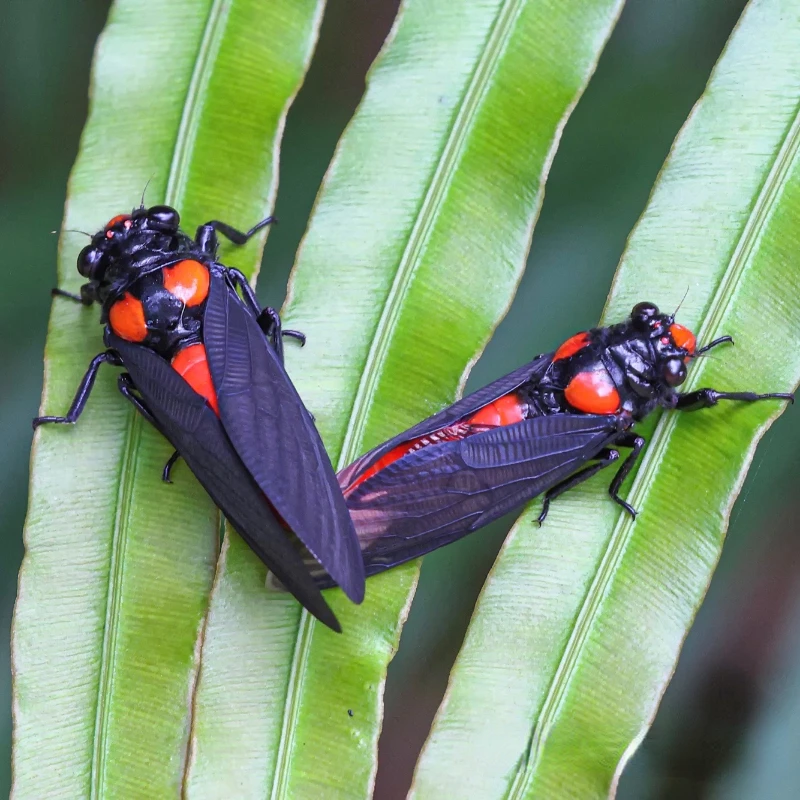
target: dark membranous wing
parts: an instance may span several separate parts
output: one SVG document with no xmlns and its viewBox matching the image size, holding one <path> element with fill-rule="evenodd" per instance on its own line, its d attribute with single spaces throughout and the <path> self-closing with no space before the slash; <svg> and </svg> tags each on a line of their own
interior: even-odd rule
<svg viewBox="0 0 800 800">
<path fill-rule="evenodd" d="M 538 356 L 534 360 L 458 401 L 380 445 L 357 459 L 338 473 L 339 483 L 343 490 L 347 489 L 360 474 L 384 455 L 405 442 L 428 435 L 475 413 L 488 404 L 512 391 L 527 382 L 540 380 L 552 360 L 552 353 Z"/>
<path fill-rule="evenodd" d="M 220 272 L 213 274 L 204 321 L 204 341 L 224 427 L 238 455 L 279 514 L 301 541 L 354 602 L 360 602 L 364 595 L 364 572 L 358 540 L 333 469 L 315 425 L 273 348 L 252 314 Z"/>
<path fill-rule="evenodd" d="M 220 421 L 201 396 L 197 394 L 165 360 L 147 348 L 128 343 L 112 335 L 108 337 L 110 346 L 118 352 L 140 395 L 154 416 L 162 433 L 178 451 L 204 488 L 243 538 L 265 564 L 312 614 L 336 631 L 341 628 L 311 577 L 299 554 L 276 518 L 261 490 L 255 482 L 234 449 Z"/>
<path fill-rule="evenodd" d="M 426 447 L 405 456 L 364 481 L 348 497 L 348 503 L 362 546 L 367 576 L 372 575 L 420 556 L 463 537 L 542 493 L 573 473 L 615 439 L 622 423 L 614 416 L 559 414 L 534 418 L 474 435 L 464 439 Z M 323 577 L 319 585 L 329 585 Z"/>
</svg>

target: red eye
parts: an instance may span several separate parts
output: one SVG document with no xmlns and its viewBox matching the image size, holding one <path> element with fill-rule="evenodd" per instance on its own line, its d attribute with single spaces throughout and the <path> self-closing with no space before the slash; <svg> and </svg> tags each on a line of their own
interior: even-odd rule
<svg viewBox="0 0 800 800">
<path fill-rule="evenodd" d="M 660 340 L 663 345 L 668 345 L 670 342 L 670 338 L 665 336 L 660 338 Z"/>
<path fill-rule="evenodd" d="M 106 238 L 110 239 L 114 237 L 115 232 L 111 229 L 119 223 L 123 223 L 126 230 L 130 228 L 132 224 L 130 217 L 130 215 L 124 214 L 120 214 L 109 220 L 105 226 L 106 234 Z"/>
</svg>

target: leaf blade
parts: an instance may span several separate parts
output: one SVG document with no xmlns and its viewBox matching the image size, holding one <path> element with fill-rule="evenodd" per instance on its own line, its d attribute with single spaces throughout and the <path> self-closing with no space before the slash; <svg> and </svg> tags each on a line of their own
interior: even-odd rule
<svg viewBox="0 0 800 800">
<path fill-rule="evenodd" d="M 465 5 L 407 2 L 370 76 L 366 96 L 337 149 L 294 270 L 285 320 L 309 335 L 305 349 L 286 353 L 290 372 L 314 416 L 335 463 L 342 467 L 362 450 L 446 404 L 461 390 L 467 365 L 474 360 L 508 306 L 522 270 L 547 171 L 564 122 L 589 77 L 622 3 L 572 2 L 553 7 L 545 2 L 499 2 Z M 284 599 L 262 593 L 264 575 L 235 537 L 229 537 L 213 596 L 199 697 L 198 733 L 193 746 L 194 796 L 204 796 L 202 778 L 246 782 L 245 796 L 362 796 L 370 793 L 375 771 L 385 669 L 395 649 L 416 579 L 416 565 L 369 581 L 366 605 L 356 609 L 331 592 L 330 599 L 346 630 L 343 639 L 318 628 Z M 246 664 L 270 665 L 260 672 Z"/>
<path fill-rule="evenodd" d="M 619 774 L 649 726 L 718 557 L 728 517 L 758 439 L 782 409 L 765 403 L 745 409 L 721 408 L 698 415 L 665 415 L 658 423 L 628 497 L 641 513 L 635 524 L 619 516 L 604 496 L 605 482 L 579 490 L 552 507 L 548 532 L 536 533 L 533 510 L 526 511 L 506 543 L 483 592 L 430 737 L 418 764 L 413 796 L 432 796 L 445 778 L 439 765 L 445 758 L 453 775 L 462 763 L 472 764 L 472 796 L 548 796 L 603 797 L 614 793 Z M 643 298 L 678 302 L 688 280 L 691 289 L 680 314 L 705 342 L 722 333 L 733 333 L 737 349 L 695 367 L 689 385 L 736 387 L 749 375 L 756 391 L 788 391 L 798 382 L 800 363 L 782 345 L 796 339 L 794 277 L 787 271 L 796 237 L 798 166 L 796 145 L 798 60 L 789 45 L 800 19 L 781 2 L 751 2 L 715 71 L 707 89 L 676 142 L 644 214 L 632 234 L 615 281 L 605 318 L 614 322 Z M 498 693 L 503 679 L 508 679 L 505 697 Z M 769 37 L 769 50 L 757 44 Z"/>
<path fill-rule="evenodd" d="M 42 431 L 34 441 L 31 500 L 13 636 L 15 797 L 124 795 L 169 796 L 179 790 L 186 750 L 188 722 L 198 656 L 196 645 L 215 568 L 219 515 L 187 472 L 178 473 L 178 486 L 163 487 L 157 475 L 170 451 L 167 443 L 132 414 L 113 389 L 112 375 L 101 375 L 85 416 L 74 430 Z M 112 213 L 137 200 L 150 177 L 149 195 L 179 205 L 185 219 L 197 222 L 216 216 L 247 227 L 271 206 L 276 186 L 274 159 L 285 112 L 305 72 L 321 8 L 320 2 L 274 3 L 266 13 L 258 3 L 184 0 L 167 6 L 119 0 L 99 43 L 94 66 L 90 115 L 72 177 L 59 258 L 59 285 L 72 290 L 79 285 L 73 259 L 82 243 L 69 228 L 96 230 Z M 48 339 L 43 407 L 55 412 L 66 408 L 90 357 L 102 346 L 96 314 L 59 301 L 54 306 Z M 232 259 L 251 276 L 259 260 L 262 237 Z M 231 115 L 230 84 L 250 103 L 235 109 L 236 136 L 220 121 Z"/>
</svg>

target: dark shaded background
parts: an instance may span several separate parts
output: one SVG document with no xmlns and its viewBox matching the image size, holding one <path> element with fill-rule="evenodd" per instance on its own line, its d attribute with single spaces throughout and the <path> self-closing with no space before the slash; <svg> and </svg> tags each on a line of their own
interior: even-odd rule
<svg viewBox="0 0 800 800">
<path fill-rule="evenodd" d="M 800 539 L 797 534 L 800 415 L 794 410 L 776 423 L 760 448 L 736 509 L 722 560 L 653 729 L 622 779 L 620 798 L 698 798 L 779 800 L 800 797 Z M 508 316 L 473 373 L 469 387 L 476 388 L 596 321 L 627 235 L 639 215 L 674 136 L 696 100 L 744 3 L 740 0 L 630 0 L 592 82 L 569 123 L 549 180 L 543 212 L 535 233 L 528 272 Z M 7 0 L 0 9 L 0 225 L 3 245 L 0 351 L 4 379 L 0 395 L 0 763 L 0 794 L 8 789 L 10 739 L 8 633 L 20 559 L 32 418 L 38 406 L 50 288 L 55 278 L 56 237 L 50 233 L 60 226 L 66 180 L 86 112 L 86 92 L 93 44 L 107 14 L 107 0 L 56 3 L 39 0 Z M 362 93 L 364 75 L 392 22 L 395 0 L 330 0 L 317 57 L 287 124 L 277 212 L 282 221 L 269 240 L 259 293 L 273 305 L 280 305 L 291 261 L 333 146 Z M 377 796 L 385 800 L 404 797 L 416 755 L 441 696 L 476 595 L 510 520 L 425 559 L 418 595 L 390 674 Z"/>
</svg>

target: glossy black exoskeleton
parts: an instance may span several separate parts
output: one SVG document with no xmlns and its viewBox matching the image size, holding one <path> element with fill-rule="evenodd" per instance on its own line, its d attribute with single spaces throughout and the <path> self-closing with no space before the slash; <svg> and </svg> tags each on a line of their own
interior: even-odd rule
<svg viewBox="0 0 800 800">
<path fill-rule="evenodd" d="M 100 303 L 106 350 L 94 358 L 66 416 L 40 416 L 33 423 L 75 423 L 85 406 L 101 364 L 108 363 L 125 368 L 118 382 L 121 393 L 177 448 L 164 470 L 165 481 L 178 453 L 244 539 L 274 573 L 314 615 L 338 631 L 338 622 L 306 569 L 291 530 L 356 603 L 364 598 L 364 571 L 356 535 L 333 470 L 315 426 L 283 367 L 283 334 L 305 340 L 301 333 L 282 330 L 279 314 L 270 307 L 262 310 L 243 273 L 218 262 L 218 233 L 240 246 L 273 220 L 269 217 L 245 233 L 215 219 L 199 227 L 194 239 L 181 231 L 178 211 L 162 204 L 112 218 L 78 255 L 78 270 L 87 280 L 77 296 L 56 289 L 56 293 L 88 305 Z"/>
<path fill-rule="evenodd" d="M 709 387 L 686 393 L 679 392 L 692 359 L 731 339 L 725 335 L 698 349 L 693 333 L 650 303 L 638 303 L 624 322 L 579 333 L 565 341 L 555 352 L 536 357 L 532 362 L 465 398 L 363 455 L 338 474 L 362 547 L 367 575 L 375 574 L 461 538 L 540 494 L 545 494 L 539 522 L 544 521 L 551 501 L 621 459 L 618 448 L 631 448 L 611 482 L 608 493 L 633 517 L 636 512 L 618 492 L 646 443 L 633 426 L 656 409 L 691 411 L 716 405 L 721 399 L 749 402 L 771 399 L 793 400 L 789 393 L 720 392 Z M 328 585 L 330 579 L 315 568 L 320 585 Z"/>
</svg>

